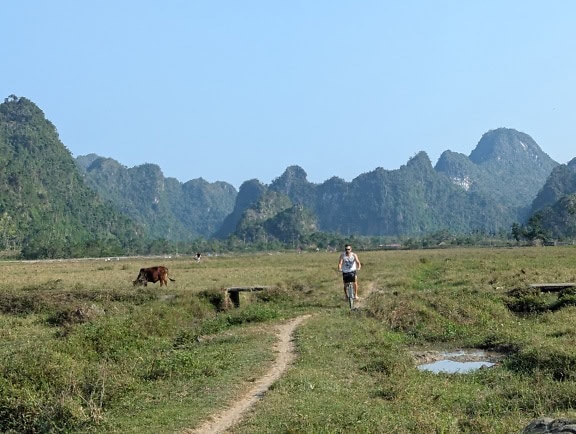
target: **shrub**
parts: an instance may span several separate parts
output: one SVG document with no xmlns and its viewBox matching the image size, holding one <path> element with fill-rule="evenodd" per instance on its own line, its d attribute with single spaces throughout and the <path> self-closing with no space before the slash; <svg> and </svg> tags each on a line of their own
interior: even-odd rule
<svg viewBox="0 0 576 434">
<path fill-rule="evenodd" d="M 229 325 L 239 325 L 244 323 L 263 322 L 274 319 L 278 316 L 278 312 L 273 308 L 268 305 L 266 305 L 259 303 L 248 304 L 245 308 L 233 312 L 227 315 L 226 319 Z"/>
<path fill-rule="evenodd" d="M 546 300 L 538 294 L 539 295 L 529 295 L 516 299 L 510 300 L 506 302 L 507 307 L 512 311 L 518 313 L 522 313 L 531 314 L 540 313 L 548 310 L 548 305 Z"/>
</svg>

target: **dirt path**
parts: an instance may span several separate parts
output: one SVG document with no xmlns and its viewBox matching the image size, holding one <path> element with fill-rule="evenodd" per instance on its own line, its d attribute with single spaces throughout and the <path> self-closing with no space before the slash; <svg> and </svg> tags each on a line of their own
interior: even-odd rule
<svg viewBox="0 0 576 434">
<path fill-rule="evenodd" d="M 369 282 L 364 285 L 365 286 L 360 286 L 359 291 L 359 299 L 356 301 L 355 306 L 356 308 L 361 309 L 364 307 L 366 300 L 372 293 L 377 291 L 377 290 L 373 282 Z"/>
<path fill-rule="evenodd" d="M 229 429 L 239 422 L 247 410 L 264 397 L 265 393 L 273 383 L 279 379 L 296 357 L 292 338 L 295 328 L 312 315 L 305 315 L 293 319 L 276 327 L 276 331 L 277 341 L 273 349 L 278 355 L 274 363 L 270 369 L 263 377 L 259 378 L 251 389 L 244 395 L 232 403 L 232 406 L 217 414 L 212 416 L 203 423 L 198 428 L 184 430 L 182 434 L 215 434 L 222 433 Z M 358 301 L 357 307 L 362 308 L 367 297 L 377 289 L 373 285 L 370 281 L 364 289 L 364 294 Z"/>
<path fill-rule="evenodd" d="M 182 432 L 185 434 L 213 433 L 211 434 L 221 433 L 228 429 L 240 421 L 247 410 L 262 398 L 271 385 L 281 377 L 296 356 L 292 337 L 295 329 L 299 325 L 311 315 L 305 315 L 293 319 L 281 325 L 277 326 L 276 334 L 278 339 L 273 349 L 279 354 L 274 363 L 268 372 L 264 376 L 257 380 L 254 386 L 243 396 L 234 402 L 232 406 L 220 413 L 213 416 L 194 430 L 186 430 Z"/>
</svg>

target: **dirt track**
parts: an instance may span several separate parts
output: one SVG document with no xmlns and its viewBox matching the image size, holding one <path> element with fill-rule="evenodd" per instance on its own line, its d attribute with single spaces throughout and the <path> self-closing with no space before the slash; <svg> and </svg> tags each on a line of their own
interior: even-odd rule
<svg viewBox="0 0 576 434">
<path fill-rule="evenodd" d="M 247 410 L 262 398 L 271 385 L 281 377 L 295 357 L 295 351 L 292 339 L 293 333 L 297 326 L 310 317 L 310 315 L 303 315 L 276 327 L 277 342 L 274 348 L 278 355 L 274 363 L 268 372 L 262 377 L 257 380 L 253 388 L 233 403 L 230 407 L 218 414 L 212 416 L 197 428 L 184 430 L 183 434 L 213 434 L 222 433 L 229 429 L 239 422 Z M 369 283 L 365 286 L 363 297 L 357 301 L 357 308 L 362 309 L 365 300 L 375 289 L 373 283 Z"/>
<path fill-rule="evenodd" d="M 276 334 L 278 338 L 274 348 L 278 355 L 269 371 L 262 377 L 257 380 L 253 388 L 233 403 L 231 407 L 222 412 L 211 417 L 197 428 L 183 431 L 185 434 L 214 433 L 221 433 L 232 427 L 241 420 L 244 413 L 253 405 L 261 399 L 272 384 L 281 377 L 281 376 L 295 358 L 295 351 L 292 338 L 295 328 L 311 315 L 305 315 L 293 319 L 281 325 L 277 326 Z"/>
</svg>

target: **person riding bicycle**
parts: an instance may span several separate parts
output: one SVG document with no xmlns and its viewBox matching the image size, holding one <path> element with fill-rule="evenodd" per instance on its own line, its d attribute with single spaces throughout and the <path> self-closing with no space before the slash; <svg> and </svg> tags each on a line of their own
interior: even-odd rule
<svg viewBox="0 0 576 434">
<path fill-rule="evenodd" d="M 350 244 L 346 244 L 344 253 L 341 254 L 338 264 L 338 271 L 342 272 L 344 285 L 344 293 L 347 298 L 346 283 L 354 283 L 354 299 L 358 298 L 357 291 L 358 293 L 358 284 L 356 272 L 360 270 L 361 266 L 360 260 L 356 254 L 352 252 L 352 248 Z"/>
</svg>

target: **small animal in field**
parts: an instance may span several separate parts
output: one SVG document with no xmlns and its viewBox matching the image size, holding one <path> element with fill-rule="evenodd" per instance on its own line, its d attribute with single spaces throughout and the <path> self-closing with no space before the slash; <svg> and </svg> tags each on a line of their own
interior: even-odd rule
<svg viewBox="0 0 576 434">
<path fill-rule="evenodd" d="M 147 282 L 155 283 L 160 281 L 160 286 L 164 285 L 167 286 L 168 279 L 173 282 L 176 280 L 168 277 L 168 268 L 164 266 L 153 266 L 155 267 L 141 268 L 137 277 L 133 282 L 133 286 L 140 285 L 147 286 Z"/>
</svg>

